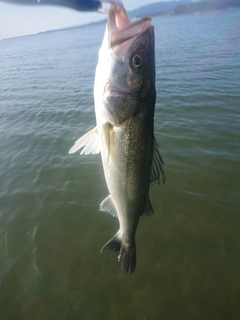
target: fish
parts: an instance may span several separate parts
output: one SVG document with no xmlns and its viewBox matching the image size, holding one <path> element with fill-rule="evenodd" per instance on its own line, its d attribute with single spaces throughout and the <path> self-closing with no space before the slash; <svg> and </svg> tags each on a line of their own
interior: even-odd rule
<svg viewBox="0 0 240 320">
<path fill-rule="evenodd" d="M 101 252 L 111 250 L 117 252 L 121 268 L 125 272 L 133 276 L 136 266 L 136 247 L 135 236 L 140 217 L 145 216 L 151 216 L 154 212 L 149 196 L 150 183 L 156 182 L 160 183 L 161 178 L 164 184 L 166 180 L 163 166 L 164 162 L 159 150 L 159 146 L 154 135 L 154 116 L 156 96 L 155 79 L 155 44 L 154 29 L 150 17 L 131 22 L 123 5 L 112 3 L 109 10 L 108 19 L 102 44 L 99 53 L 95 76 L 94 89 L 94 94 L 96 121 L 96 127 L 77 140 L 68 153 L 73 153 L 81 149 L 80 155 L 101 153 L 101 156 L 105 178 L 109 194 L 100 204 L 100 211 L 108 212 L 113 216 L 118 218 L 119 224 L 119 231 L 102 247 Z"/>
</svg>

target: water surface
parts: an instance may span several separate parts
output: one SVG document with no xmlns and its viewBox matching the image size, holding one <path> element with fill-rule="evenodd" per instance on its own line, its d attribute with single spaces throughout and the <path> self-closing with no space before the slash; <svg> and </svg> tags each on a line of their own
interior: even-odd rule
<svg viewBox="0 0 240 320">
<path fill-rule="evenodd" d="M 162 319 L 167 320 L 180 319 L 225 320 L 240 319 L 240 231 L 240 186 L 240 10 L 189 16 L 153 18 L 156 36 L 156 78 L 157 98 L 155 118 L 155 131 L 165 162 L 167 185 L 151 187 L 151 199 L 155 212 L 155 216 L 141 219 L 137 233 L 137 268 L 132 278 L 121 271 L 116 254 L 109 252 L 100 255 L 100 249 L 118 229 L 118 222 L 108 214 L 99 212 L 99 204 L 108 194 L 99 155 L 90 156 L 67 155 L 75 140 L 95 126 L 93 91 L 94 74 L 105 25 L 101 24 L 27 37 L 6 40 L 0 42 L 0 228 L 0 319 L 30 320 L 119 319 L 123 320 Z"/>
</svg>

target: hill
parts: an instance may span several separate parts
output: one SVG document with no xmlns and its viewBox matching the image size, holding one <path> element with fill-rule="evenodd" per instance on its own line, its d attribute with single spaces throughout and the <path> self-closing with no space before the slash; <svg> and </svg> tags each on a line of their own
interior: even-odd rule
<svg viewBox="0 0 240 320">
<path fill-rule="evenodd" d="M 195 2 L 190 2 L 186 4 L 178 4 L 167 14 L 171 15 L 188 14 L 193 14 L 206 12 L 220 10 L 224 10 L 232 8 L 240 7 L 240 0 L 212 0 L 208 1 L 204 0 L 203 1 Z"/>
<path fill-rule="evenodd" d="M 177 1 L 158 2 L 152 3 L 148 5 L 143 6 L 127 13 L 130 18 L 137 17 L 139 18 L 149 16 L 155 16 L 163 14 L 165 14 L 171 11 L 178 5 L 182 5 L 187 4 L 192 2 L 189 0 L 178 0 L 180 1 L 175 0 Z"/>
<path fill-rule="evenodd" d="M 139 18 L 147 16 L 152 16 L 152 17 L 160 15 L 170 15 L 189 14 L 193 14 L 211 11 L 220 10 L 224 10 L 232 8 L 240 7 L 240 0 L 204 0 L 196 2 L 192 2 L 191 0 L 175 0 L 177 1 L 159 2 L 151 3 L 151 4 L 143 6 L 132 11 L 128 12 L 129 17 L 131 18 L 135 17 Z"/>
</svg>

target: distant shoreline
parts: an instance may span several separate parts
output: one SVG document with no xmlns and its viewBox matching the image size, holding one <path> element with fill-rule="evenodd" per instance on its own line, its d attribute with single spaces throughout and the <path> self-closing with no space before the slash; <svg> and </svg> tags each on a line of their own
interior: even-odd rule
<svg viewBox="0 0 240 320">
<path fill-rule="evenodd" d="M 240 8 L 239 6 L 231 6 L 224 8 L 201 8 L 201 10 L 194 9 L 196 3 L 198 5 L 205 3 L 209 4 L 211 2 L 205 1 L 197 2 L 197 3 L 188 2 L 188 4 L 180 4 L 183 2 L 179 1 L 172 1 L 170 2 L 180 3 L 175 6 L 174 9 L 166 12 L 163 12 L 154 14 L 148 14 L 147 6 L 152 8 L 154 3 L 134 10 L 129 13 L 130 18 L 140 18 L 144 16 L 152 16 L 153 18 L 158 17 L 165 17 L 183 15 L 196 15 L 217 12 L 221 12 L 235 10 L 239 10 Z M 83 28 L 88 26 L 101 24 L 107 22 L 107 18 L 99 21 L 95 21 L 88 23 L 80 25 L 69 27 L 57 29 L 43 31 L 32 34 L 24 35 L 0 39 L 0 41 L 8 40 L 33 36 L 61 31 L 70 30 L 79 28 Z M 142 15 L 142 10 L 146 8 L 146 12 L 145 15 Z M 155 3 L 157 6 L 160 3 Z M 167 2 L 162 2 L 165 3 Z"/>
<path fill-rule="evenodd" d="M 230 11 L 235 10 L 239 10 L 239 8 L 237 7 L 232 7 L 234 8 L 221 9 L 217 9 L 202 11 L 197 11 L 190 13 L 173 14 L 170 13 L 165 15 L 166 16 L 172 16 L 189 15 L 197 15 L 202 14 L 222 12 Z"/>
<path fill-rule="evenodd" d="M 101 24 L 107 21 L 107 19 L 102 19 L 104 20 L 97 21 L 75 26 L 64 28 L 49 30 L 38 32 L 33 34 L 23 35 L 12 37 L 0 39 L 0 42 L 2 39 L 2 41 L 14 39 L 28 37 L 44 34 L 56 32 L 61 31 L 70 30 L 74 29 L 88 27 L 86 26 Z"/>
</svg>

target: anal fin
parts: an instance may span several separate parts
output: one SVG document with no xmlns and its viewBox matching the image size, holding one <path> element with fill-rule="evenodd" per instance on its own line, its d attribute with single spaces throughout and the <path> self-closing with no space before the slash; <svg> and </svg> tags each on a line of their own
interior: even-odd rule
<svg viewBox="0 0 240 320">
<path fill-rule="evenodd" d="M 100 211 L 104 211 L 110 213 L 113 217 L 117 217 L 117 211 L 112 201 L 111 196 L 110 194 L 109 196 L 102 201 L 100 205 Z"/>
</svg>

